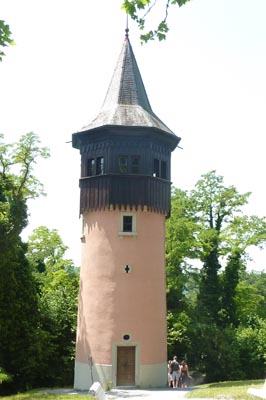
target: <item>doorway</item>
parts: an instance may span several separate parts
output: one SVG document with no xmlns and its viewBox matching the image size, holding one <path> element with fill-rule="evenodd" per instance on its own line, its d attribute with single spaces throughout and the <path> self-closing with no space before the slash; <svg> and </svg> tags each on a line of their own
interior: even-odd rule
<svg viewBox="0 0 266 400">
<path fill-rule="evenodd" d="M 117 347 L 117 380 L 116 385 L 119 386 L 134 386 L 135 384 L 135 350 L 135 346 L 119 346 L 121 347 Z"/>
</svg>

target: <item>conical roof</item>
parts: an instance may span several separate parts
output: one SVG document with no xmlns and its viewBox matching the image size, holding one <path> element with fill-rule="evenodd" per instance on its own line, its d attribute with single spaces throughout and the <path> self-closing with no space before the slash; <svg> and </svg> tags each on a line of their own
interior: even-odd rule
<svg viewBox="0 0 266 400">
<path fill-rule="evenodd" d="M 125 38 L 120 55 L 111 80 L 106 96 L 100 111 L 92 121 L 81 129 L 80 132 L 87 131 L 98 127 L 109 126 L 129 126 L 150 127 L 157 128 L 179 139 L 154 113 L 150 105 L 142 79 L 128 36 L 127 29 Z"/>
</svg>

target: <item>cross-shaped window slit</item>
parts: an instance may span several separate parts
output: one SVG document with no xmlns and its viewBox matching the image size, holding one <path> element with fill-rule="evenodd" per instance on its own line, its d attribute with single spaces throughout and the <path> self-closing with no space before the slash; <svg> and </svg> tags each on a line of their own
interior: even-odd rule
<svg viewBox="0 0 266 400">
<path fill-rule="evenodd" d="M 126 273 L 129 273 L 131 269 L 129 265 L 126 265 L 124 269 Z"/>
</svg>

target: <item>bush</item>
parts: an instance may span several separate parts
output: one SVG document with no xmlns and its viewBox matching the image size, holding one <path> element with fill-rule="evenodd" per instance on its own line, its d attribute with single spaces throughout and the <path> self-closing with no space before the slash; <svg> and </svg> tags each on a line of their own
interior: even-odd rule
<svg viewBox="0 0 266 400">
<path fill-rule="evenodd" d="M 2 383 L 7 382 L 11 382 L 12 380 L 12 376 L 10 374 L 6 373 L 4 369 L 0 367 L 0 383 L 2 386 Z"/>
</svg>

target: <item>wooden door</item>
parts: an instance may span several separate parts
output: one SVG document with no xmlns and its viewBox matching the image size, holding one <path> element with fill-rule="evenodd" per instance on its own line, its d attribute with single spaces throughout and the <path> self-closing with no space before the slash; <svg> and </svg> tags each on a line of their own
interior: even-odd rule
<svg viewBox="0 0 266 400">
<path fill-rule="evenodd" d="M 135 384 L 135 346 L 125 346 L 121 347 L 117 347 L 117 386 L 134 386 Z"/>
</svg>

